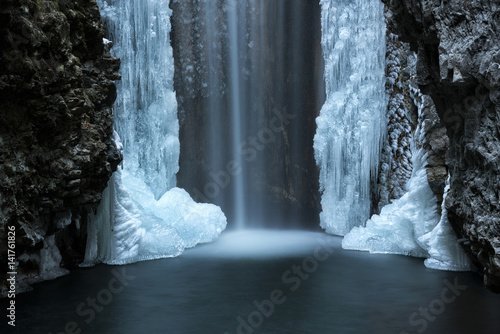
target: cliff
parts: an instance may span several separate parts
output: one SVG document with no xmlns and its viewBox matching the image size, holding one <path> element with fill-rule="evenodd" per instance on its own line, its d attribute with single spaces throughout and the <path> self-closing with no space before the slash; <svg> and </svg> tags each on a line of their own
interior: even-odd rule
<svg viewBox="0 0 500 334">
<path fill-rule="evenodd" d="M 404 41 L 410 43 L 411 49 L 418 53 L 416 81 L 422 92 L 432 98 L 442 124 L 446 127 L 449 143 L 446 163 L 451 177 L 451 189 L 445 204 L 448 211 L 449 220 L 460 240 L 478 268 L 483 271 L 486 286 L 495 292 L 500 292 L 500 102 L 500 1 L 476 1 L 454 0 L 445 2 L 438 0 L 383 0 L 391 9 L 390 29 Z"/>
<path fill-rule="evenodd" d="M 96 0 L 77 1 L 3 0 L 0 5 L 0 37 L 2 46 L 0 64 L 0 238 L 0 253 L 6 254 L 6 226 L 14 226 L 16 234 L 16 259 L 19 263 L 18 280 L 34 281 L 62 274 L 68 268 L 81 262 L 85 250 L 87 213 L 97 205 L 109 178 L 121 160 L 121 155 L 113 140 L 111 105 L 117 96 L 114 81 L 119 79 L 119 60 L 109 55 L 110 44 L 103 44 L 104 31 Z M 6 257 L 2 256 L 0 265 L 3 271 L 7 266 Z"/>
</svg>

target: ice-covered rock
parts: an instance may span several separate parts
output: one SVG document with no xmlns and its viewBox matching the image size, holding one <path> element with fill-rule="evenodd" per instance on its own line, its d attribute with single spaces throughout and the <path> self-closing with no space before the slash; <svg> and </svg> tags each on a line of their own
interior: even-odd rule
<svg viewBox="0 0 500 334">
<path fill-rule="evenodd" d="M 425 260 L 424 262 L 427 267 L 434 269 L 460 271 L 467 271 L 471 269 L 470 260 L 461 246 L 458 242 L 456 235 L 449 222 L 447 212 L 445 205 L 446 197 L 450 187 L 448 178 L 447 184 L 445 189 L 445 193 L 442 205 L 441 218 L 437 226 L 430 232 L 421 237 L 419 241 L 427 247 L 430 257 Z"/>
<path fill-rule="evenodd" d="M 417 149 L 414 142 L 412 146 L 413 159 L 412 157 L 413 169 L 412 175 L 407 185 L 408 192 L 403 196 L 382 208 L 381 213 L 368 220 L 365 227 L 355 227 L 342 239 L 342 247 L 346 249 L 366 251 L 373 253 L 380 253 L 399 254 L 426 258 L 425 265 L 430 268 L 443 270 L 462 271 L 470 270 L 470 263 L 447 219 L 447 214 L 443 200 L 441 216 L 438 214 L 436 205 L 437 199 L 428 182 L 426 167 L 427 158 L 423 148 Z M 423 138 L 423 133 L 419 134 Z"/>
<path fill-rule="evenodd" d="M 383 253 L 400 254 L 421 257 L 427 257 L 428 253 L 418 239 L 433 229 L 439 221 L 439 217 L 436 207 L 436 198 L 428 184 L 425 166 L 426 158 L 423 148 L 413 151 L 413 172 L 407 186 L 408 192 L 404 195 L 383 208 L 380 215 L 374 215 L 367 222 L 365 227 L 355 227 L 344 238 L 342 242 L 342 248 L 347 249 L 368 251 L 374 253 Z"/>
<path fill-rule="evenodd" d="M 100 262 L 111 264 L 123 264 L 146 260 L 178 256 L 185 248 L 193 247 L 197 244 L 214 241 L 226 227 L 226 218 L 219 207 L 211 204 L 199 204 L 193 201 L 184 189 L 174 188 L 163 195 L 159 200 L 155 200 L 154 195 L 148 185 L 142 180 L 126 172 L 116 171 L 103 197 L 103 201 L 96 214 L 90 217 L 90 228 L 84 265 L 90 265 Z"/>
<path fill-rule="evenodd" d="M 56 278 L 65 275 L 69 273 L 69 271 L 60 267 L 62 257 L 59 250 L 55 244 L 55 237 L 53 234 L 52 236 L 45 238 L 43 243 L 44 245 L 40 252 L 39 263 L 40 271 L 39 275 L 41 280 L 48 280 Z"/>
</svg>

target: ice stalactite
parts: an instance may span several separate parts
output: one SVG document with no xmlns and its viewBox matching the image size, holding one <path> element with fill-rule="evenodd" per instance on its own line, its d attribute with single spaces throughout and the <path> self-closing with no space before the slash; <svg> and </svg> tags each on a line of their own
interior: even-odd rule
<svg viewBox="0 0 500 334">
<path fill-rule="evenodd" d="M 317 131 L 314 141 L 315 157 L 320 170 L 320 187 L 323 192 L 322 201 L 321 225 L 328 233 L 344 235 L 355 226 L 363 225 L 369 217 L 371 204 L 370 191 L 371 185 L 376 181 L 382 138 L 385 131 L 387 100 L 385 92 L 385 42 L 386 28 L 383 11 L 383 4 L 376 0 L 322 0 L 322 43 L 325 62 L 325 79 L 327 99 L 316 121 Z"/>
<path fill-rule="evenodd" d="M 116 130 L 115 141 L 123 140 L 123 168 L 115 173 L 109 183 L 97 212 L 89 218 L 88 238 L 85 263 L 92 264 L 99 261 L 114 264 L 121 264 L 150 259 L 175 256 L 181 253 L 185 247 L 192 247 L 200 242 L 208 242 L 214 240 L 226 226 L 226 219 L 220 208 L 214 205 L 195 203 L 184 190 L 175 187 L 179 155 L 179 127 L 177 117 L 177 104 L 173 84 L 174 65 L 170 40 L 170 21 L 171 11 L 168 0 L 120 1 L 115 0 L 100 0 L 99 4 L 110 38 L 114 43 L 113 53 L 122 60 L 121 71 L 122 79 L 118 84 L 118 96 L 114 109 Z"/>
</svg>

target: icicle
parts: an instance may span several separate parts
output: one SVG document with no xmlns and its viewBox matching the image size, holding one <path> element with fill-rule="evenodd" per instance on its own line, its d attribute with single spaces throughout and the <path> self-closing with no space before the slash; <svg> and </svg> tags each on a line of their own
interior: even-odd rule
<svg viewBox="0 0 500 334">
<path fill-rule="evenodd" d="M 379 163 L 380 149 L 385 126 L 385 114 L 387 103 L 385 92 L 385 26 L 382 2 L 375 0 L 322 0 L 322 43 L 325 62 L 325 76 L 327 99 L 317 119 L 317 131 L 314 141 L 315 157 L 320 169 L 320 187 L 323 192 L 322 201 L 321 225 L 328 233 L 344 235 L 354 227 L 364 224 L 369 217 L 370 211 L 370 184 L 376 177 Z"/>
</svg>

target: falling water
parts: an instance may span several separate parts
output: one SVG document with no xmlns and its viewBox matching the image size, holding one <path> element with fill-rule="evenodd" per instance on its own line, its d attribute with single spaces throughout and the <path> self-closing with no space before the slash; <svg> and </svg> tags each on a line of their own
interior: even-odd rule
<svg viewBox="0 0 500 334">
<path fill-rule="evenodd" d="M 235 5 L 231 6 L 228 5 L 228 18 L 230 63 L 231 103 L 232 129 L 232 159 L 240 168 L 244 168 L 242 156 L 239 150 L 240 145 L 243 141 L 241 116 L 242 112 L 240 95 L 242 94 L 240 87 L 240 79 L 241 81 L 239 54 L 239 44 L 238 33 L 240 25 L 238 21 L 238 6 Z M 235 220 L 235 226 L 239 229 L 244 228 L 245 224 L 245 192 L 246 188 L 243 171 L 234 175 L 235 180 L 233 185 Z"/>
<path fill-rule="evenodd" d="M 219 204 L 226 214 L 231 225 L 237 227 L 292 226 L 296 221 L 316 226 L 319 214 L 318 181 L 312 145 L 315 128 L 314 120 L 323 102 L 322 86 L 323 64 L 320 45 L 320 3 L 299 0 L 281 1 L 255 0 L 172 0 L 172 7 L 174 11 L 172 40 L 176 65 L 175 80 L 181 118 L 180 129 L 181 147 L 180 170 L 178 176 L 179 185 L 187 189 L 197 201 Z"/>
<path fill-rule="evenodd" d="M 321 226 L 330 234 L 344 235 L 350 231 L 352 227 L 364 224 L 370 215 L 370 185 L 376 178 L 379 159 L 381 137 L 384 132 L 385 111 L 387 103 L 384 90 L 385 76 L 385 26 L 383 14 L 383 4 L 378 0 L 322 0 L 322 42 L 325 61 L 325 78 L 327 99 L 317 120 L 317 131 L 314 141 L 315 157 L 320 169 L 320 186 L 323 191 L 322 200 Z"/>
</svg>

